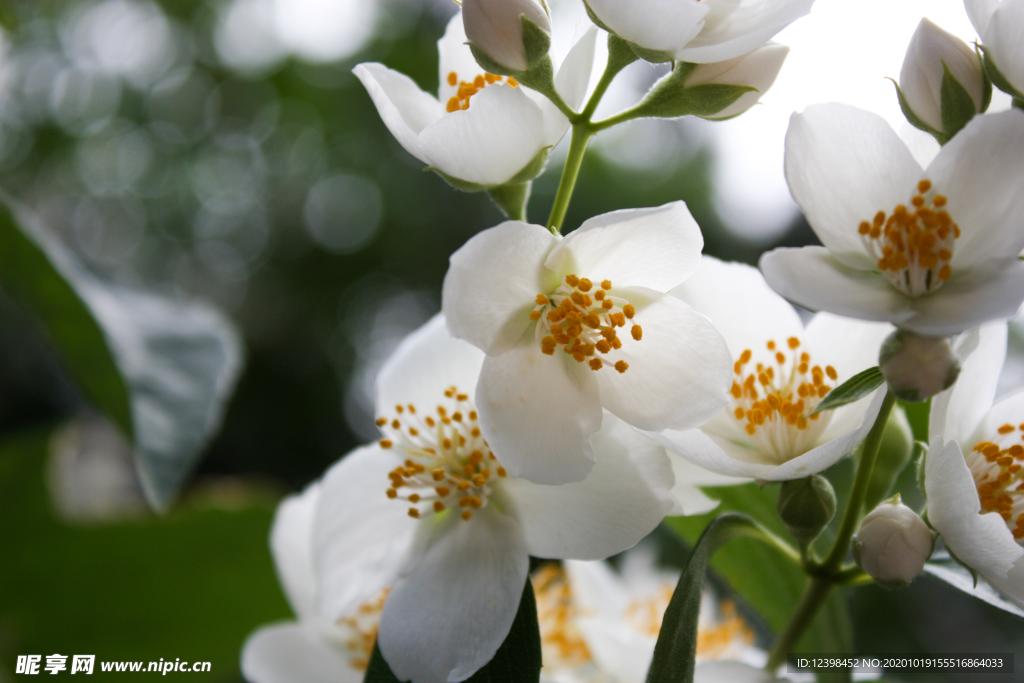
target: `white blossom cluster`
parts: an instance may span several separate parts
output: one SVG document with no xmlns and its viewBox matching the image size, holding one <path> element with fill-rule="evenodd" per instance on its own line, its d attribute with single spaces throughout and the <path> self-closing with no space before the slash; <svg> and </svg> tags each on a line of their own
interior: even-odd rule
<svg viewBox="0 0 1024 683">
<path fill-rule="evenodd" d="M 731 118 L 753 105 L 780 70 L 786 49 L 766 41 L 810 10 L 811 0 L 586 0 L 589 22 L 558 69 L 546 53 L 552 20 L 542 0 L 465 0 L 439 43 L 440 89 L 436 97 L 380 63 L 355 68 L 389 130 L 407 151 L 461 190 L 487 190 L 511 219 L 478 234 L 452 255 L 442 294 L 442 313 L 404 341 L 375 380 L 380 440 L 349 453 L 303 493 L 282 503 L 270 538 L 279 574 L 299 621 L 265 628 L 251 636 L 243 654 L 243 672 L 254 683 L 360 680 L 375 645 L 398 680 L 425 683 L 463 682 L 488 663 L 506 638 L 518 611 L 532 557 L 566 561 L 535 577 L 549 680 L 643 681 L 667 601 L 647 601 L 646 632 L 629 634 L 623 610 L 637 602 L 605 566 L 577 562 L 606 559 L 635 545 L 667 516 L 705 513 L 717 506 L 698 487 L 748 482 L 783 482 L 815 475 L 856 450 L 893 407 L 885 386 L 838 407 L 814 412 L 830 393 L 876 364 L 887 336 L 905 344 L 881 363 L 892 390 L 934 393 L 924 477 L 928 524 L 907 507 L 888 502 L 867 517 L 855 542 L 860 567 L 881 584 L 907 583 L 919 573 L 939 533 L 948 549 L 1016 605 L 1024 605 L 1024 393 L 991 405 L 1006 346 L 1006 322 L 1024 301 L 1024 191 L 1024 51 L 1024 0 L 966 0 L 981 41 L 975 50 L 925 20 L 910 44 L 897 92 L 909 120 L 944 145 L 924 169 L 881 117 L 849 106 L 825 103 L 793 115 L 785 143 L 788 186 L 823 246 L 773 250 L 755 267 L 704 257 L 701 230 L 682 201 L 591 217 L 563 238 L 557 216 L 547 227 L 526 222 L 522 206 L 551 149 L 572 127 L 573 143 L 556 206 L 567 204 L 587 134 L 639 116 Z M 635 109 L 601 123 L 589 118 L 620 61 L 672 62 L 672 70 Z M 751 666 L 748 637 L 715 652 L 729 662 L 697 670 L 700 681 L 774 680 Z M 948 345 L 953 334 L 955 351 L 927 392 L 922 376 L 935 361 L 915 359 L 913 339 Z M 596 38 L 609 34 L 608 76 L 588 92 Z M 1010 111 L 985 114 L 993 83 L 1017 99 Z M 566 601 L 558 619 L 543 616 L 549 599 Z M 789 301 L 818 313 L 805 321 Z M 584 596 L 590 607 L 572 607 L 570 594 Z"/>
</svg>

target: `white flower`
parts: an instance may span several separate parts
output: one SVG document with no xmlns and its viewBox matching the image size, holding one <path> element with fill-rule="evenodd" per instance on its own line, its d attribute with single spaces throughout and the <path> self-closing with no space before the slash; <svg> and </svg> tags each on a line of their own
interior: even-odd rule
<svg viewBox="0 0 1024 683">
<path fill-rule="evenodd" d="M 1024 264 L 1016 258 L 1024 245 L 1024 192 L 1020 192 L 1020 178 L 1024 176 L 1024 112 L 1010 111 L 976 117 L 944 146 L 926 170 L 922 170 L 898 135 L 877 115 L 838 103 L 808 107 L 803 114 L 793 114 L 786 140 L 785 170 L 790 190 L 824 246 L 774 250 L 761 258 L 760 266 L 768 283 L 780 294 L 803 307 L 868 320 L 884 320 L 925 336 L 949 336 L 985 321 L 1014 315 L 1024 296 Z"/>
<path fill-rule="evenodd" d="M 318 609 L 331 622 L 354 611 L 365 597 L 390 586 L 380 621 L 378 646 L 397 678 L 415 683 L 441 683 L 464 680 L 488 662 L 509 632 L 526 581 L 530 557 L 601 559 L 626 549 L 650 532 L 677 503 L 671 493 L 674 478 L 665 452 L 610 415 L 594 438 L 595 466 L 586 481 L 559 487 L 543 486 L 507 475 L 500 451 L 488 445 L 478 427 L 478 415 L 466 390 L 474 385 L 485 355 L 467 343 L 449 337 L 440 315 L 404 341 L 377 378 L 377 403 L 384 440 L 351 452 L 325 474 L 314 526 L 314 555 L 318 581 Z"/>
<path fill-rule="evenodd" d="M 920 574 L 934 547 L 934 537 L 924 520 L 911 509 L 899 502 L 883 502 L 865 517 L 854 540 L 855 556 L 861 568 L 881 585 L 894 588 L 904 588 Z"/>
<path fill-rule="evenodd" d="M 537 601 L 543 653 L 542 679 L 554 683 L 644 683 L 649 669 L 662 620 L 679 578 L 679 572 L 660 569 L 655 566 L 652 546 L 644 544 L 628 552 L 623 559 L 620 572 L 614 572 L 606 562 L 566 561 L 563 569 L 553 564 L 544 565 L 532 578 Z M 698 623 L 697 648 L 697 681 L 729 680 L 701 675 L 707 664 L 720 660 L 739 660 L 757 666 L 764 665 L 765 653 L 753 647 L 754 633 L 737 613 L 732 603 L 719 604 L 709 592 L 704 593 Z"/>
<path fill-rule="evenodd" d="M 461 12 L 451 19 L 443 37 L 439 40 L 440 84 L 437 98 L 422 91 L 409 77 L 376 63 L 359 64 L 354 70 L 373 100 L 384 123 L 402 146 L 411 154 L 429 166 L 458 181 L 489 187 L 504 185 L 526 168 L 541 152 L 557 143 L 568 129 L 568 119 L 545 97 L 506 78 L 484 73 L 475 60 L 466 40 Z M 577 108 L 582 101 L 590 78 L 596 31 L 590 28 L 577 42 L 566 58 L 555 79 L 560 94 L 571 107 Z"/>
<path fill-rule="evenodd" d="M 789 51 L 788 47 L 770 41 L 747 54 L 725 61 L 698 65 L 683 82 L 686 87 L 709 83 L 747 86 L 754 87 L 756 91 L 744 93 L 732 104 L 708 118 L 715 119 L 724 119 L 736 116 L 748 110 L 764 95 L 774 82 Z"/>
<path fill-rule="evenodd" d="M 698 429 L 644 433 L 675 453 L 708 470 L 735 477 L 749 477 L 764 481 L 797 479 L 824 470 L 855 449 L 873 425 L 884 393 L 806 418 L 831 389 L 877 363 L 879 347 L 892 328 L 886 324 L 860 322 L 820 313 L 805 328 L 793 307 L 771 290 L 754 267 L 704 257 L 695 274 L 671 293 L 708 317 L 725 338 L 733 360 L 734 377 L 727 407 Z"/>
<path fill-rule="evenodd" d="M 1020 39 L 1024 31 L 1024 0 L 965 0 L 966 10 L 987 52 L 988 56 L 1019 96 L 1024 93 L 1024 42 Z"/>
<path fill-rule="evenodd" d="M 952 134 L 957 131 L 945 131 L 942 116 L 942 86 L 945 65 L 970 96 L 977 111 L 981 111 L 984 98 L 984 74 L 980 57 L 962 40 L 927 19 L 923 17 L 909 43 L 901 70 L 899 84 L 902 92 L 913 113 L 933 130 Z"/>
<path fill-rule="evenodd" d="M 809 12 L 814 0 L 585 0 L 588 8 L 601 24 L 623 39 L 646 50 L 665 54 L 670 59 L 686 62 L 707 63 L 720 62 L 738 57 L 759 47 L 792 22 Z"/>
<path fill-rule="evenodd" d="M 962 337 L 957 348 L 964 360 L 960 378 L 952 388 L 933 398 L 929 423 L 931 442 L 925 466 L 925 487 L 928 500 L 928 521 L 941 535 L 946 546 L 958 559 L 973 569 L 1016 605 L 1024 605 L 1024 490 L 1020 490 L 1024 480 L 1024 392 L 1011 395 L 993 404 L 999 375 L 1006 353 L 1006 324 L 991 323 Z"/>
<path fill-rule="evenodd" d="M 361 683 L 374 646 L 380 613 L 386 593 L 386 587 L 357 598 L 356 607 L 335 623 L 319 618 L 315 608 L 315 580 L 312 549 L 314 512 L 320 496 L 320 484 L 312 484 L 303 494 L 288 497 L 279 506 L 271 531 L 270 544 L 278 576 L 290 605 L 299 620 L 264 626 L 249 636 L 243 648 L 241 663 L 243 674 L 249 683 Z"/>
<path fill-rule="evenodd" d="M 594 463 L 589 437 L 602 426 L 602 407 L 635 427 L 648 430 L 693 428 L 718 412 L 727 401 L 731 361 L 720 335 L 706 318 L 666 292 L 694 272 L 704 242 L 699 229 L 682 201 L 656 208 L 619 211 L 592 218 L 563 240 L 540 226 L 510 221 L 478 234 L 452 255 L 443 290 L 443 307 L 452 335 L 467 340 L 487 353 L 476 394 L 484 434 L 511 473 L 539 483 L 555 484 L 584 480 Z"/>
<path fill-rule="evenodd" d="M 522 16 L 547 33 L 551 34 L 551 21 L 546 6 L 539 0 L 463 0 L 463 15 L 466 36 L 490 58 L 505 68 L 514 71 L 525 71 L 529 67 L 523 38 Z"/>
</svg>

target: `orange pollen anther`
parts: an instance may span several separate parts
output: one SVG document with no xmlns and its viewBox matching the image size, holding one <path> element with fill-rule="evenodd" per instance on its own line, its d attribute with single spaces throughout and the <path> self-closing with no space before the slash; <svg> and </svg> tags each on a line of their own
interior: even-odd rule
<svg viewBox="0 0 1024 683">
<path fill-rule="evenodd" d="M 461 110 L 465 110 L 469 108 L 471 98 L 486 87 L 495 83 L 504 84 L 514 88 L 518 86 L 518 82 L 513 78 L 507 78 L 490 73 L 478 74 L 470 81 L 460 81 L 458 74 L 453 71 L 448 74 L 446 81 L 450 87 L 456 88 L 455 94 L 448 99 L 445 110 L 449 113 Z"/>
<path fill-rule="evenodd" d="M 965 455 L 965 459 L 974 479 L 981 506 L 980 514 L 993 512 L 1000 515 L 1018 543 L 1024 546 L 1024 444 L 1024 436 L 1012 424 L 1005 424 L 996 429 L 998 436 L 992 441 L 979 441 L 970 452 Z"/>
</svg>

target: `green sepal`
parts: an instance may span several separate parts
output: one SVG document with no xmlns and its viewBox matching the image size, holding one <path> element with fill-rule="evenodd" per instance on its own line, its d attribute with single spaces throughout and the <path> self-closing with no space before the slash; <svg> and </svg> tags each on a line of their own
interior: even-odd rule
<svg viewBox="0 0 1024 683">
<path fill-rule="evenodd" d="M 616 74 L 639 58 L 632 44 L 612 33 L 609 33 L 607 42 L 609 55 L 606 70 L 611 73 Z"/>
<path fill-rule="evenodd" d="M 620 37 L 602 21 L 590 7 L 588 3 L 584 0 L 584 5 L 587 13 L 592 22 L 601 29 L 607 32 L 610 36 L 614 36 L 619 40 L 629 47 L 636 57 L 652 63 L 660 63 L 671 62 L 675 60 L 674 54 L 667 52 L 645 48 Z"/>
<path fill-rule="evenodd" d="M 541 645 L 536 603 L 531 581 L 527 579 L 518 610 L 508 635 L 490 662 L 467 679 L 464 683 L 536 683 L 540 680 L 541 660 Z M 400 683 L 380 653 L 376 643 L 364 677 L 364 683 Z"/>
<path fill-rule="evenodd" d="M 974 116 L 978 111 L 977 106 L 966 89 L 956 78 L 943 60 L 943 75 L 940 92 L 941 113 L 944 131 L 947 137 L 951 138 L 965 126 Z"/>
<path fill-rule="evenodd" d="M 1012 103 L 1012 107 L 1017 109 L 1024 110 L 1024 98 L 1013 98 Z"/>
<path fill-rule="evenodd" d="M 549 33 L 521 14 L 523 41 L 528 66 L 526 71 L 518 71 L 510 69 L 496 62 L 483 50 L 471 41 L 467 42 L 479 66 L 489 73 L 515 78 L 524 83 L 523 77 L 532 71 L 543 66 L 543 62 L 547 60 L 550 69 L 550 61 L 548 54 L 550 49 L 551 39 Z"/>
<path fill-rule="evenodd" d="M 884 377 L 880 368 L 875 366 L 855 375 L 838 387 L 829 392 L 825 397 L 807 417 L 854 402 L 868 395 L 884 383 Z"/>
<path fill-rule="evenodd" d="M 721 545 L 735 537 L 758 532 L 759 526 L 747 516 L 734 513 L 727 513 L 717 517 L 709 523 L 694 546 L 693 551 L 665 612 L 661 629 L 657 640 L 651 665 L 646 679 L 647 683 L 692 683 L 694 675 L 699 616 L 706 570 L 711 556 Z"/>
<path fill-rule="evenodd" d="M 439 175 L 450 185 L 456 189 L 467 192 L 491 191 L 509 185 L 516 185 L 529 182 L 541 174 L 546 166 L 552 146 L 548 146 L 541 149 L 524 167 L 508 180 L 500 184 L 483 184 L 464 180 L 450 175 L 435 167 L 426 167 L 424 171 L 431 171 Z"/>
<path fill-rule="evenodd" d="M 985 113 L 988 109 L 990 105 L 993 92 L 993 84 L 988 72 L 984 67 L 984 56 L 980 49 L 980 45 L 975 44 L 975 50 L 982 67 L 983 84 L 982 101 L 979 110 L 980 113 Z"/>
<path fill-rule="evenodd" d="M 890 78 L 895 87 L 900 108 L 906 119 L 913 127 L 930 134 L 942 145 L 950 139 L 945 134 L 932 128 L 915 114 L 906 99 L 899 85 L 895 80 Z"/>
<path fill-rule="evenodd" d="M 685 81 L 698 65 L 679 61 L 670 74 L 664 77 L 655 84 L 640 103 L 632 110 L 635 118 L 643 117 L 674 118 L 691 115 L 709 119 L 733 104 L 744 94 L 758 90 L 750 86 L 711 83 L 686 87 Z"/>
<path fill-rule="evenodd" d="M 985 45 L 978 45 L 984 56 L 983 63 L 985 72 L 991 80 L 994 86 L 1009 94 L 1016 100 L 1024 100 L 1024 93 L 1017 91 L 1009 81 L 1002 73 L 991 58 Z"/>
<path fill-rule="evenodd" d="M 510 220 L 526 221 L 526 208 L 532 188 L 532 180 L 522 183 L 510 183 L 491 189 L 487 191 L 492 200 Z"/>
</svg>

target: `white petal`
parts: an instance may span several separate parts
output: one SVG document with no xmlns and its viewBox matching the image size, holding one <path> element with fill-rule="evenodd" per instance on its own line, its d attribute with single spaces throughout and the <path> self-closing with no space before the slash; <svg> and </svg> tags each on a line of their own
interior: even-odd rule
<svg viewBox="0 0 1024 683">
<path fill-rule="evenodd" d="M 965 9 L 971 21 L 982 40 L 984 42 L 990 20 L 993 13 L 1000 4 L 1000 0 L 964 0 Z"/>
<path fill-rule="evenodd" d="M 502 482 L 503 489 L 512 501 L 523 530 L 530 556 L 558 559 L 603 559 L 631 547 L 654 529 L 677 503 L 671 492 L 673 479 L 671 465 L 663 448 L 645 438 L 611 415 L 605 415 L 602 427 L 592 438 L 595 461 L 592 473 L 581 482 L 559 486 L 543 486 L 520 478 Z"/>
<path fill-rule="evenodd" d="M 978 268 L 962 277 L 954 276 L 937 291 L 913 300 L 911 305 L 915 312 L 913 316 L 897 323 L 902 327 L 923 335 L 938 336 L 952 335 L 990 320 L 1013 318 L 1024 299 L 1024 263 L 1016 258 Z"/>
<path fill-rule="evenodd" d="M 674 453 L 669 452 L 675 484 L 671 492 L 678 503 L 669 514 L 686 516 L 704 514 L 714 509 L 719 505 L 719 501 L 709 497 L 698 486 L 723 486 L 747 483 L 750 479 L 725 476 L 700 467 Z"/>
<path fill-rule="evenodd" d="M 242 673 L 249 683 L 361 683 L 364 672 L 353 668 L 346 653 L 319 637 L 315 630 L 294 622 L 285 622 L 262 627 L 248 637 L 242 649 L 241 662 Z"/>
<path fill-rule="evenodd" d="M 699 227 L 683 202 L 679 201 L 653 208 L 620 210 L 594 217 L 586 221 L 552 250 L 545 263 L 548 268 L 562 276 L 572 273 L 598 282 L 610 279 L 614 288 L 642 286 L 661 292 L 666 292 L 690 276 L 699 264 L 703 240 Z"/>
<path fill-rule="evenodd" d="M 927 170 L 924 176 L 932 180 L 936 191 L 948 197 L 947 211 L 961 229 L 961 236 L 955 241 L 952 264 L 954 275 L 960 269 L 969 269 L 994 260 L 1015 259 L 1024 246 L 1024 231 L 1020 227 L 1024 219 L 1024 194 L 1020 190 L 1020 179 L 1024 177 L 1024 155 L 1018 151 L 1024 148 L 1024 111 L 1012 110 L 976 117 L 944 146 Z"/>
<path fill-rule="evenodd" d="M 705 25 L 698 35 L 681 50 L 676 51 L 677 60 L 704 63 L 723 61 L 748 53 L 767 41 L 792 22 L 809 13 L 814 0 L 747 0 L 743 2 L 718 3 L 720 7 L 727 8 L 720 14 L 713 8 L 706 18 Z"/>
<path fill-rule="evenodd" d="M 1019 391 L 997 401 L 984 416 L 971 436 L 964 444 L 965 449 L 970 449 L 978 442 L 983 440 L 992 441 L 998 436 L 998 430 L 1001 426 L 1009 424 L 1015 427 L 1021 424 L 1024 413 L 1024 391 Z"/>
<path fill-rule="evenodd" d="M 773 289 L 788 300 L 812 311 L 825 311 L 864 320 L 888 321 L 901 326 L 913 316 L 910 299 L 897 290 L 880 274 L 846 267 L 832 256 L 825 247 L 778 248 L 762 256 L 758 264 L 766 280 Z"/>
<path fill-rule="evenodd" d="M 570 108 L 577 110 L 581 108 L 589 83 L 593 67 L 597 30 L 592 24 L 577 40 L 562 63 L 555 78 L 556 89 Z M 569 127 L 569 120 L 548 98 L 537 93 L 535 99 L 543 112 L 546 144 L 554 146 L 562 139 Z M 536 93 L 527 89 L 528 93 Z"/>
<path fill-rule="evenodd" d="M 751 349 L 755 354 L 763 352 L 768 339 L 779 342 L 803 334 L 803 326 L 798 315 L 792 306 L 770 288 L 757 268 L 742 263 L 724 262 L 705 255 L 694 274 L 682 284 L 672 290 L 670 294 L 686 302 L 696 311 L 708 317 L 725 339 L 733 359 L 738 359 L 744 350 Z"/>
<path fill-rule="evenodd" d="M 622 348 L 612 353 L 614 360 L 624 360 L 630 367 L 622 374 L 607 366 L 596 373 L 603 407 L 637 428 L 647 430 L 693 428 L 708 421 L 725 407 L 733 378 L 732 359 L 724 340 L 708 319 L 675 297 L 638 287 L 614 292 L 635 304 L 637 311 L 631 323 L 642 328 L 642 340 L 625 339 Z"/>
<path fill-rule="evenodd" d="M 956 351 L 962 363 L 960 374 L 954 386 L 932 398 L 929 422 L 929 437 L 939 436 L 962 443 L 967 443 L 992 405 L 995 397 L 1000 375 L 1007 351 L 1007 324 L 1001 321 L 988 324 L 964 334 L 958 341 Z"/>
<path fill-rule="evenodd" d="M 772 42 L 759 46 L 749 53 L 721 62 L 706 64 L 697 67 L 686 80 L 686 85 L 690 86 L 705 83 L 714 83 L 747 86 L 756 90 L 742 94 L 733 104 L 716 113 L 712 118 L 718 120 L 734 117 L 750 109 L 773 85 L 789 52 L 789 47 Z"/>
<path fill-rule="evenodd" d="M 468 39 L 465 34 L 463 16 L 461 11 L 457 11 L 448 22 L 444 35 L 438 40 L 437 45 L 439 60 L 439 94 L 438 99 L 443 107 L 452 96 L 456 95 L 459 82 L 472 83 L 477 75 L 483 75 L 484 71 L 477 63 L 468 44 Z M 451 73 L 456 73 L 457 84 L 453 87 L 448 80 Z"/>
<path fill-rule="evenodd" d="M 696 664 L 694 675 L 694 683 L 782 683 L 783 679 L 776 678 L 769 673 L 763 670 L 738 661 L 721 660 L 719 661 L 707 661 Z"/>
<path fill-rule="evenodd" d="M 508 633 L 518 609 L 529 566 L 528 554 L 517 524 L 509 517 L 488 506 L 476 512 L 469 522 L 450 516 L 435 532 L 434 541 L 413 573 L 398 583 L 388 595 L 381 618 L 378 641 L 383 656 L 398 679 L 415 683 L 442 683 L 465 680 L 492 659 Z"/>
<path fill-rule="evenodd" d="M 908 203 L 922 175 L 922 170 L 895 131 L 878 115 L 843 104 L 810 105 L 803 113 L 792 114 L 786 138 L 785 171 L 790 190 L 815 232 L 836 259 L 848 266 L 863 269 L 874 267 L 857 230 L 862 221 L 870 222 L 879 210 L 890 214 L 897 205 Z"/>
<path fill-rule="evenodd" d="M 1008 599 L 1019 607 L 1024 607 L 1024 560 L 1018 560 L 1013 567 L 1008 573 L 1006 578 L 993 577 L 989 578 L 990 584 Z"/>
<path fill-rule="evenodd" d="M 372 444 L 353 451 L 327 471 L 324 477 L 314 523 L 314 559 L 318 581 L 317 602 L 320 615 L 332 622 L 349 615 L 362 604 L 374 598 L 384 589 L 391 586 L 406 568 L 420 522 L 407 516 L 407 507 L 400 501 L 388 499 L 385 492 L 389 485 L 388 472 L 401 464 L 401 458 L 394 452 Z"/>
<path fill-rule="evenodd" d="M 959 559 L 989 579 L 1005 577 L 1014 564 L 1024 553 L 1024 549 L 1015 542 L 1002 517 L 996 513 L 979 514 L 981 507 L 973 477 L 957 442 L 933 438 L 926 458 L 925 485 L 928 502 L 928 521 L 941 534 L 946 545 Z"/>
<path fill-rule="evenodd" d="M 619 621 L 582 617 L 577 622 L 586 643 L 598 665 L 599 670 L 608 674 L 613 680 L 623 683 L 644 683 L 653 655 L 656 638 L 633 629 Z"/>
<path fill-rule="evenodd" d="M 270 545 L 278 577 L 293 612 L 302 619 L 314 618 L 316 614 L 315 600 L 316 584 L 313 562 L 313 536 L 314 516 L 320 493 L 320 482 L 314 482 L 300 495 L 288 496 L 278 507 L 270 533 Z"/>
<path fill-rule="evenodd" d="M 539 107 L 518 88 L 496 83 L 473 95 L 468 109 L 447 114 L 423 130 L 419 139 L 424 158 L 433 167 L 455 178 L 484 185 L 500 185 L 506 183 L 530 163 L 537 154 L 549 144 L 544 137 L 543 116 Z"/>
<path fill-rule="evenodd" d="M 601 427 L 602 415 L 596 381 L 591 370 L 577 371 L 575 361 L 562 353 L 551 356 L 543 355 L 538 342 L 528 338 L 509 353 L 485 359 L 476 393 L 476 402 L 483 434 L 493 452 L 511 476 L 527 478 L 534 482 L 553 485 L 582 481 L 591 472 L 594 457 L 589 437 Z"/>
<path fill-rule="evenodd" d="M 1024 92 L 1024 45 L 1020 35 L 1024 27 L 1024 3 L 1019 0 L 1002 0 L 992 15 L 983 40 L 991 52 L 992 59 L 1003 75 L 1018 92 Z"/>
<path fill-rule="evenodd" d="M 647 49 L 672 52 L 681 48 L 697 36 L 703 25 L 703 20 L 708 11 L 708 3 L 691 0 L 631 0 L 627 2 L 620 0 L 587 0 L 587 4 L 600 20 L 620 37 Z"/>
<path fill-rule="evenodd" d="M 413 80 L 403 74 L 376 63 L 359 64 L 353 71 L 367 90 L 386 126 L 399 143 L 411 154 L 424 163 L 429 163 L 421 147 L 419 133 L 443 116 L 445 110 L 434 98 L 420 90 Z"/>
<path fill-rule="evenodd" d="M 452 337 L 447 330 L 444 316 L 439 314 L 404 339 L 382 368 L 376 381 L 376 409 L 379 416 L 393 416 L 398 405 L 412 404 L 419 408 L 431 410 L 443 399 L 445 390 L 453 386 L 463 393 L 471 394 L 475 388 L 485 354 L 467 342 Z"/>
<path fill-rule="evenodd" d="M 451 256 L 449 269 L 443 282 L 442 306 L 451 335 L 469 342 L 491 355 L 503 354 L 513 347 L 530 324 L 529 313 L 536 305 L 535 300 L 538 294 L 552 291 L 558 285 L 555 276 L 543 266 L 544 259 L 559 240 L 543 227 L 515 221 L 508 221 L 476 235 Z"/>
<path fill-rule="evenodd" d="M 628 606 L 632 598 L 620 577 L 613 571 L 608 563 L 600 560 L 590 561 L 566 560 L 563 565 L 569 580 L 574 604 L 580 612 L 604 618 L 619 619 Z"/>
</svg>

